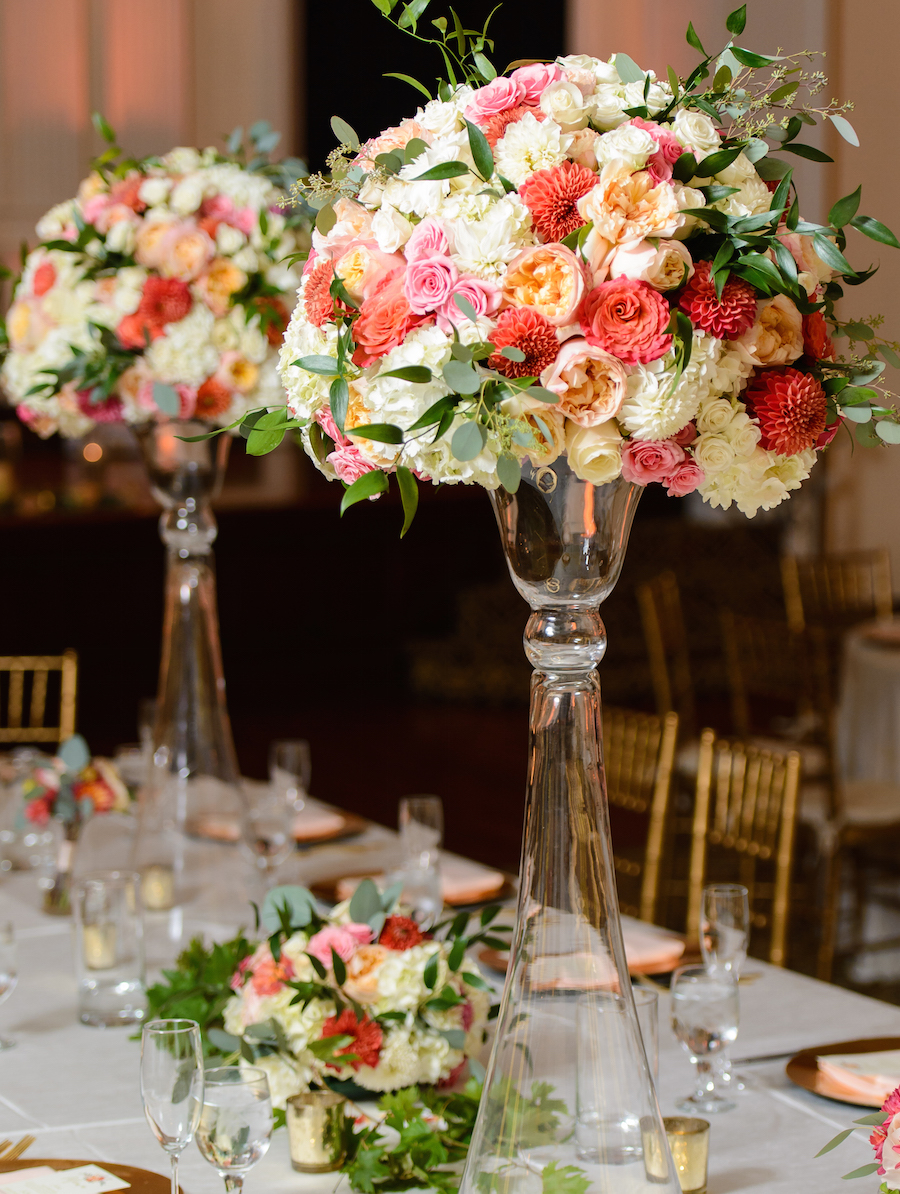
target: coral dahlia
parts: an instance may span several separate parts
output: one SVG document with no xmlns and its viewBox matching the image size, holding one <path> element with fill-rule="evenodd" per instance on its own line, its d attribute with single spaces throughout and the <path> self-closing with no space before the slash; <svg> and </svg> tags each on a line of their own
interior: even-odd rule
<svg viewBox="0 0 900 1194">
<path fill-rule="evenodd" d="M 765 370 L 752 380 L 744 396 L 748 407 L 758 420 L 761 433 L 761 446 L 783 455 L 794 455 L 814 446 L 825 428 L 827 405 L 825 393 L 817 378 L 793 368 L 785 368 Z"/>
<path fill-rule="evenodd" d="M 323 1023 L 322 1038 L 349 1035 L 353 1040 L 335 1052 L 335 1058 L 348 1053 L 354 1055 L 355 1059 L 349 1062 L 352 1069 L 357 1072 L 363 1065 L 373 1067 L 377 1066 L 383 1041 L 383 1030 L 379 1024 L 370 1020 L 366 1014 L 360 1022 L 352 1009 L 346 1008 L 337 1016 L 331 1016 Z M 340 1068 L 338 1064 L 333 1068 Z"/>
<path fill-rule="evenodd" d="M 570 161 L 564 161 L 560 165 L 537 171 L 519 187 L 519 196 L 531 212 L 536 231 L 545 242 L 559 242 L 586 222 L 577 209 L 577 202 L 598 183 L 598 176 L 588 168 Z"/>
<path fill-rule="evenodd" d="M 161 327 L 167 324 L 178 322 L 187 316 L 191 310 L 192 302 L 190 290 L 186 282 L 176 278 L 166 278 L 151 276 L 145 282 L 138 310 L 148 324 L 155 327 Z"/>
<path fill-rule="evenodd" d="M 415 921 L 407 917 L 394 915 L 387 918 L 380 935 L 378 943 L 386 948 L 399 952 L 403 952 L 421 943 L 426 938 Z"/>
<path fill-rule="evenodd" d="M 514 347 L 524 353 L 524 361 L 512 361 L 498 352 L 489 357 L 489 366 L 508 377 L 539 376 L 544 369 L 553 364 L 558 355 L 560 346 L 555 329 L 546 317 L 532 308 L 522 307 L 509 307 L 501 313 L 491 339 L 496 348 Z"/>
<path fill-rule="evenodd" d="M 332 261 L 326 261 L 314 267 L 307 280 L 304 291 L 304 305 L 307 318 L 312 325 L 319 327 L 328 320 L 332 320 L 334 303 L 330 292 L 330 288 L 334 275 L 334 269 Z"/>
<path fill-rule="evenodd" d="M 757 293 L 753 286 L 741 279 L 730 275 L 723 288 L 721 298 L 717 297 L 715 287 L 710 276 L 711 269 L 709 261 L 698 261 L 695 266 L 695 271 L 683 290 L 678 303 L 688 315 L 695 326 L 719 339 L 734 339 L 746 332 L 754 323 L 757 310 Z"/>
</svg>

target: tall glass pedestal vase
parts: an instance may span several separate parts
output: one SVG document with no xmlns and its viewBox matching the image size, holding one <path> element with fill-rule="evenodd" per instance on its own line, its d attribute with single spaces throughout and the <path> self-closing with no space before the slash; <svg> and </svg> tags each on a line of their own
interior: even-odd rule
<svg viewBox="0 0 900 1194">
<path fill-rule="evenodd" d="M 551 1194 L 566 1177 L 583 1177 L 588 1186 L 565 1185 L 570 1191 L 624 1192 L 678 1190 L 635 1010 L 623 946 L 612 857 L 601 743 L 600 685 L 596 667 L 605 652 L 606 634 L 597 608 L 617 582 L 640 489 L 620 479 L 599 487 L 579 480 L 563 459 L 536 469 L 526 462 L 516 495 L 497 490 L 492 499 L 513 583 L 532 608 L 525 635 L 525 650 L 534 668 L 530 709 L 530 751 L 517 923 L 484 1093 L 461 1187 L 461 1194 Z"/>
<path fill-rule="evenodd" d="M 233 841 L 239 832 L 242 805 L 238 769 L 227 710 L 218 625 L 214 564 L 212 545 L 218 531 L 210 503 L 221 488 L 230 444 L 228 435 L 189 444 L 181 438 L 204 433 L 204 424 L 180 421 L 157 423 L 142 429 L 140 436 L 154 496 L 163 507 L 159 527 L 167 552 L 163 635 L 151 774 L 142 798 L 141 823 L 135 863 L 143 874 L 142 894 L 147 907 L 162 909 L 180 901 L 185 892 L 185 833 Z"/>
</svg>

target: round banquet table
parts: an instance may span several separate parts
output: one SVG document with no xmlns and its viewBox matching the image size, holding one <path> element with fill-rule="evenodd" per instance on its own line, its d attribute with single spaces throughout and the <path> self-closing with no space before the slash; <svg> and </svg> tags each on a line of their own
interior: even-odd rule
<svg viewBox="0 0 900 1194">
<path fill-rule="evenodd" d="M 875 641 L 869 637 L 876 624 L 866 623 L 849 631 L 844 644 L 842 679 L 836 731 L 838 759 L 842 778 L 846 781 L 861 780 L 900 785 L 900 632 L 893 642 Z"/>
</svg>

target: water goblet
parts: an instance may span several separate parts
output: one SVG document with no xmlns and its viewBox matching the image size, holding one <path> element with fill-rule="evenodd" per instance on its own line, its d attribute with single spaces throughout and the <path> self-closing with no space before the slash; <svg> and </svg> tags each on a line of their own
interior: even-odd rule
<svg viewBox="0 0 900 1194">
<path fill-rule="evenodd" d="M 399 807 L 399 828 L 402 862 L 397 872 L 389 878 L 389 882 L 403 881 L 401 902 L 409 908 L 412 918 L 427 928 L 439 921 L 443 906 L 440 872 L 440 850 L 443 838 L 443 808 L 441 799 L 436 796 L 414 796 L 401 799 Z"/>
<path fill-rule="evenodd" d="M 676 1037 L 690 1056 L 696 1068 L 696 1091 L 676 1104 L 680 1110 L 710 1114 L 733 1109 L 736 1104 L 716 1093 L 713 1066 L 715 1056 L 725 1054 L 729 1044 L 737 1038 L 739 1019 L 739 1003 L 737 979 L 733 972 L 686 965 L 676 970 L 671 982 L 672 1026 Z"/>
<path fill-rule="evenodd" d="M 12 994 L 17 983 L 18 973 L 16 940 L 13 926 L 11 922 L 2 922 L 0 926 L 0 1005 Z M 17 1044 L 15 1040 L 0 1036 L 0 1051 L 12 1048 Z"/>
<path fill-rule="evenodd" d="M 194 1021 L 185 1019 L 152 1020 L 143 1026 L 141 1045 L 141 1092 L 145 1116 L 163 1149 L 169 1154 L 171 1162 L 171 1194 L 179 1194 L 178 1179 L 178 1161 L 181 1153 L 190 1142 L 197 1128 L 203 1101 L 204 1074 L 199 1024 Z"/>
<path fill-rule="evenodd" d="M 244 788 L 244 804 L 242 820 L 241 850 L 252 865 L 265 890 L 274 882 L 276 871 L 289 856 L 296 846 L 292 834 L 294 811 L 282 795 L 270 787 L 262 785 Z"/>
<path fill-rule="evenodd" d="M 302 811 L 308 794 L 311 776 L 311 761 L 309 743 L 304 740 L 279 740 L 271 744 L 269 756 L 269 774 L 271 787 L 297 812 Z"/>
<path fill-rule="evenodd" d="M 739 979 L 742 966 L 746 958 L 750 928 L 749 899 L 748 889 L 740 884 L 721 883 L 707 885 L 702 892 L 700 945 L 704 962 L 709 970 L 721 969 L 732 972 Z M 731 1070 L 727 1053 L 714 1059 L 715 1081 L 723 1087 L 726 1093 L 745 1089 L 745 1080 Z"/>
<path fill-rule="evenodd" d="M 264 1070 L 249 1066 L 216 1067 L 206 1071 L 203 1105 L 197 1132 L 197 1143 L 201 1153 L 223 1178 L 227 1191 L 241 1191 L 246 1172 L 261 1159 L 268 1149 L 273 1127 L 273 1116 L 268 1082 Z"/>
</svg>

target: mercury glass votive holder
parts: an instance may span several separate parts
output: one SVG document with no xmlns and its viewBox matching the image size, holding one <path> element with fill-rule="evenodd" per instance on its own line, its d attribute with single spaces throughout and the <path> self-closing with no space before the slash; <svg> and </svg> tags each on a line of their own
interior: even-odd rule
<svg viewBox="0 0 900 1194">
<path fill-rule="evenodd" d="M 664 1117 L 664 1125 L 675 1168 L 683 1194 L 706 1194 L 709 1144 L 709 1122 L 698 1117 Z"/>
<path fill-rule="evenodd" d="M 322 1173 L 339 1169 L 346 1153 L 345 1097 L 329 1090 L 316 1090 L 301 1093 L 287 1100 L 287 1122 L 291 1162 L 294 1170 L 309 1173 Z"/>
</svg>

